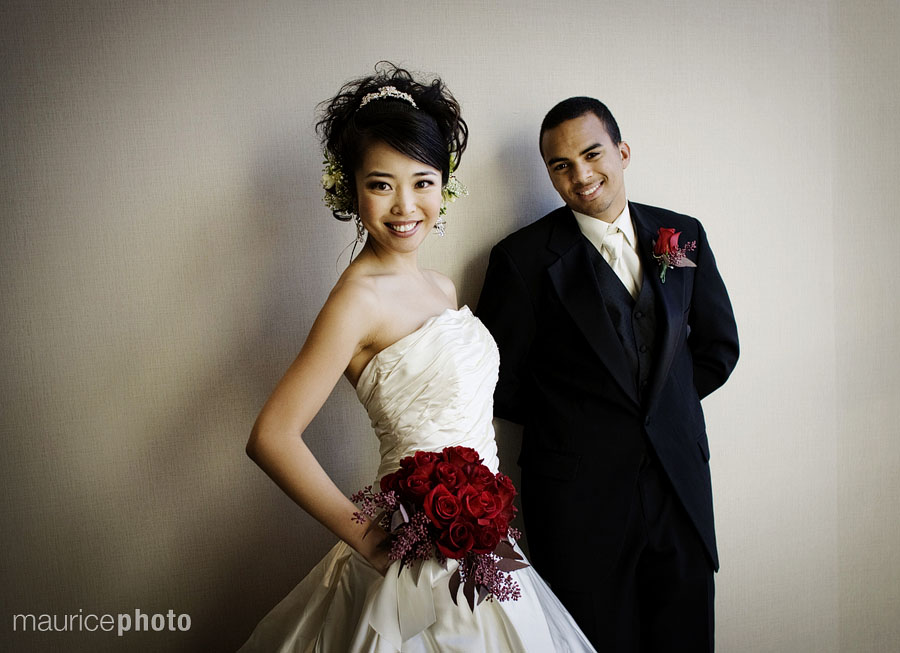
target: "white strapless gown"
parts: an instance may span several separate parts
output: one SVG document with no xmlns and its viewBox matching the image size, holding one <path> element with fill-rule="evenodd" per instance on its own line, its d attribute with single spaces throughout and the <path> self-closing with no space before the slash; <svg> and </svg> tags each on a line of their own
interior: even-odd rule
<svg viewBox="0 0 900 653">
<path fill-rule="evenodd" d="M 402 568 L 398 575 L 396 562 L 383 577 L 348 545 L 340 541 L 286 597 L 259 624 L 240 652 L 258 651 L 267 653 L 424 652 L 536 652 L 595 651 L 544 581 L 530 566 L 512 573 L 522 590 L 518 601 L 484 601 L 472 611 L 462 596 L 457 606 L 451 599 L 447 583 L 457 564 L 451 560 L 447 570 L 433 560 Z M 378 478 L 398 468 L 400 460 L 418 450 L 439 451 L 448 446 L 460 445 L 475 448 L 494 473 L 499 467 L 492 423 L 492 397 L 499 365 L 498 349 L 488 331 L 467 307 L 446 311 L 377 354 L 360 375 L 356 393 L 369 414 L 380 445 L 381 461 Z"/>
</svg>

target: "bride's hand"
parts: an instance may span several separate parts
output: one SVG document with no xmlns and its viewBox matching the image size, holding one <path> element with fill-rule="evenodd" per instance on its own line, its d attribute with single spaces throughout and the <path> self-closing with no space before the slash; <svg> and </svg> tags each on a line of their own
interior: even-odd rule
<svg viewBox="0 0 900 653">
<path fill-rule="evenodd" d="M 379 527 L 373 527 L 364 537 L 357 551 L 383 576 L 386 574 L 388 568 L 393 561 L 389 559 L 390 543 L 388 535 L 384 530 Z"/>
</svg>

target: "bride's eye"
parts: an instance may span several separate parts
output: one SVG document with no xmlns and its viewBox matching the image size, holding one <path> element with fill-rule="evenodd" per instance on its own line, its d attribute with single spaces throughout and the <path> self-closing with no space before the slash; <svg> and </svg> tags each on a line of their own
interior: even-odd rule
<svg viewBox="0 0 900 653">
<path fill-rule="evenodd" d="M 386 182 L 380 181 L 373 181 L 368 184 L 367 188 L 371 190 L 381 191 L 385 191 L 390 190 L 390 186 Z"/>
</svg>

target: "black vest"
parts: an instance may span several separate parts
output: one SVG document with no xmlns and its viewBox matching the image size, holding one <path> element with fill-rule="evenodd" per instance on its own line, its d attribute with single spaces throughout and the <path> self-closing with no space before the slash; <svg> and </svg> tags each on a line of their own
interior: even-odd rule
<svg viewBox="0 0 900 653">
<path fill-rule="evenodd" d="M 656 309 L 655 294 L 650 283 L 644 280 L 636 300 L 630 294 L 611 267 L 591 245 L 598 283 L 604 299 L 605 306 L 614 326 L 624 351 L 631 365 L 641 401 L 645 401 L 653 366 L 656 341 Z"/>
</svg>

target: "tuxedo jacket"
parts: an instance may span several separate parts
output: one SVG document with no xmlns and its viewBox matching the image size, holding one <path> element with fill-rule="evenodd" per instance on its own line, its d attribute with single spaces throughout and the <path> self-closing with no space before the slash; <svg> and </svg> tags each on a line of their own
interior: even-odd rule
<svg viewBox="0 0 900 653">
<path fill-rule="evenodd" d="M 702 226 L 696 219 L 659 208 L 630 203 L 645 284 L 654 284 L 657 344 L 648 385 L 642 392 L 605 305 L 595 266 L 598 254 L 579 229 L 571 210 L 565 206 L 505 238 L 493 248 L 476 312 L 492 333 L 500 350 L 500 372 L 495 394 L 495 415 L 524 425 L 521 455 L 523 512 L 532 560 L 542 574 L 561 586 L 583 587 L 586 566 L 601 572 L 618 555 L 641 464 L 648 452 L 660 463 L 702 540 L 714 569 L 718 568 L 709 467 L 709 445 L 700 400 L 724 383 L 738 360 L 737 332 L 730 301 Z M 696 248 L 687 255 L 697 266 L 669 269 L 663 284 L 652 248 L 661 226 L 681 231 L 680 245 L 696 240 Z"/>
</svg>

